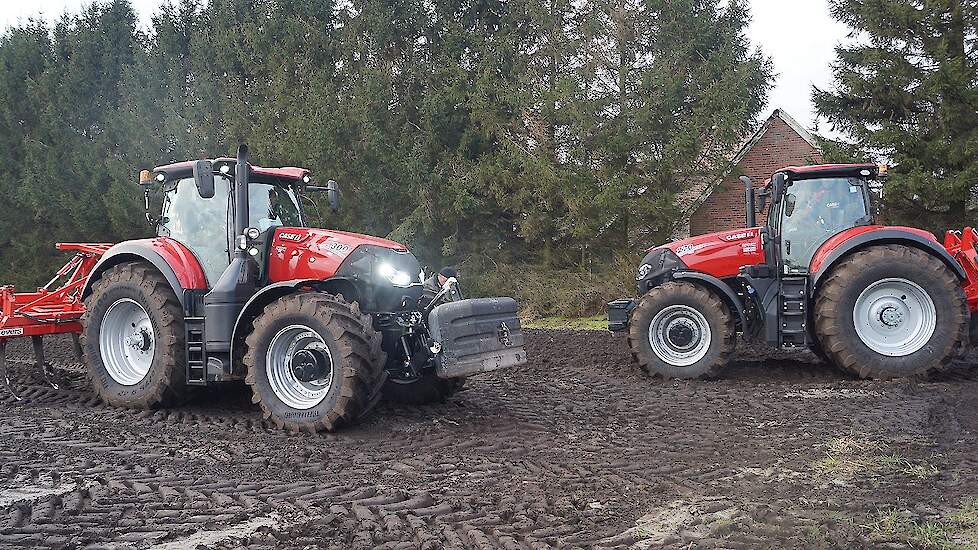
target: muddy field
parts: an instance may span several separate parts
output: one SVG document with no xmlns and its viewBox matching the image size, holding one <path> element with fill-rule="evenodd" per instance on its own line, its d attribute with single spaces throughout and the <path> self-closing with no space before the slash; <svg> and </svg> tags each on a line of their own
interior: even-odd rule
<svg viewBox="0 0 978 550">
<path fill-rule="evenodd" d="M 83 374 L 64 346 L 49 345 L 63 389 L 51 389 L 23 363 L 13 365 L 11 374 L 26 396 L 19 404 L 0 392 L 0 547 L 105 548 L 539 548 L 562 547 L 633 548 L 872 548 L 975 547 L 978 542 L 978 370 L 966 364 L 921 382 L 863 382 L 841 374 L 810 356 L 741 352 L 719 381 L 675 382 L 645 378 L 630 362 L 621 338 L 598 332 L 538 331 L 529 334 L 530 365 L 469 380 L 467 389 L 444 404 L 419 408 L 380 407 L 365 423 L 333 435 L 284 434 L 267 427 L 243 387 L 228 389 L 176 410 L 152 412 L 117 411 L 100 405 L 85 386 Z"/>
</svg>

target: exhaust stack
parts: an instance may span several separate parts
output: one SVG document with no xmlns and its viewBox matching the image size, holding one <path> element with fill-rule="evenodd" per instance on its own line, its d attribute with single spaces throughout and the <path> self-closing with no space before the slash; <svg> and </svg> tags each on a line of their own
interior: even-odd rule
<svg viewBox="0 0 978 550">
<path fill-rule="evenodd" d="M 234 197 L 235 201 L 234 220 L 234 235 L 235 239 L 239 238 L 243 234 L 248 226 L 250 212 L 249 207 L 249 194 L 248 190 L 249 180 L 248 147 L 242 143 L 237 150 L 235 172 Z M 239 253 L 247 253 L 236 248 L 236 255 Z"/>
<path fill-rule="evenodd" d="M 745 175 L 740 177 L 741 182 L 743 182 L 745 186 L 746 218 L 746 227 L 749 228 L 756 227 L 755 198 L 751 179 Z"/>
</svg>

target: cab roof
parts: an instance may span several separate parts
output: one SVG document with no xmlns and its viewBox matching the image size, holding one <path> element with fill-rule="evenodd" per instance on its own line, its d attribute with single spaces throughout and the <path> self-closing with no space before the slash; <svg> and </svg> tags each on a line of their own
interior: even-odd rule
<svg viewBox="0 0 978 550">
<path fill-rule="evenodd" d="M 815 177 L 836 175 L 841 176 L 866 176 L 863 171 L 869 171 L 869 177 L 878 177 L 881 173 L 881 166 L 876 164 L 828 164 L 804 166 L 792 166 L 784 168 L 778 171 L 806 179 Z M 885 174 L 885 167 L 882 171 Z"/>
<path fill-rule="evenodd" d="M 253 176 L 260 176 L 290 180 L 300 180 L 310 173 L 308 169 L 297 167 L 266 168 L 261 166 L 249 165 Z M 192 175 L 194 161 L 184 161 L 158 166 L 152 170 L 154 174 L 165 174 L 168 179 L 175 177 L 184 177 Z M 212 160 L 216 172 L 223 165 L 230 165 L 232 170 L 236 162 L 235 158 L 221 157 Z"/>
</svg>

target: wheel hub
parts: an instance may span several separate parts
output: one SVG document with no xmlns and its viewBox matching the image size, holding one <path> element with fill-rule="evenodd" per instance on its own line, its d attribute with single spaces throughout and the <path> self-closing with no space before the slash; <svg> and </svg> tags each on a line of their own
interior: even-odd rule
<svg viewBox="0 0 978 550">
<path fill-rule="evenodd" d="M 876 282 L 868 286 L 857 298 L 853 310 L 853 320 L 855 331 L 863 343 L 873 351 L 891 357 L 901 357 L 915 353 L 927 345 L 936 330 L 937 312 L 933 301 L 925 290 L 910 280 L 899 278 L 888 278 Z"/>
<path fill-rule="evenodd" d="M 689 306 L 677 304 L 664 308 L 653 317 L 649 327 L 649 342 L 654 353 L 665 363 L 679 367 L 688 367 L 702 359 L 708 353 L 712 338 L 710 328 L 706 318 L 697 310 Z"/>
<path fill-rule="evenodd" d="M 699 332 L 694 324 L 689 319 L 681 318 L 673 321 L 669 326 L 667 332 L 669 342 L 678 349 L 688 349 L 694 346 L 699 336 Z"/>
<path fill-rule="evenodd" d="M 298 351 L 292 356 L 291 363 L 292 372 L 298 381 L 307 383 L 319 381 L 326 377 L 331 370 L 332 365 L 329 356 L 324 350 L 313 348 L 307 348 Z"/>
<path fill-rule="evenodd" d="M 146 377 L 150 370 L 155 352 L 154 330 L 149 316 L 141 304 L 130 298 L 123 298 L 110 305 L 103 316 L 99 330 L 99 346 L 102 362 L 108 374 L 116 383 L 127 386 L 136 385 Z"/>
<path fill-rule="evenodd" d="M 900 307 L 891 305 L 886 305 L 880 310 L 879 314 L 880 322 L 886 326 L 894 328 L 898 327 L 903 323 L 905 316 Z"/>
<path fill-rule="evenodd" d="M 314 407 L 325 399 L 331 388 L 334 369 L 333 357 L 322 336 L 305 325 L 292 325 L 282 329 L 271 339 L 266 354 L 266 372 L 272 392 L 286 405 L 295 409 L 306 410 Z"/>
</svg>

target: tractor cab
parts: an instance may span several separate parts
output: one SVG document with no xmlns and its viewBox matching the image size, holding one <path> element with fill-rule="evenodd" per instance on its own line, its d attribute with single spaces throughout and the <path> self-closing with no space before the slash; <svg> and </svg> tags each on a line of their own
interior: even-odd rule
<svg viewBox="0 0 978 550">
<path fill-rule="evenodd" d="M 886 175 L 885 166 L 869 165 L 828 165 L 822 166 L 786 168 L 776 173 L 760 193 L 762 213 L 769 198 L 772 203 L 768 213 L 766 235 L 771 242 L 767 247 L 769 262 L 778 264 L 772 266 L 785 275 L 803 275 L 808 273 L 814 257 L 819 248 L 834 235 L 848 229 L 872 224 L 871 182 Z"/>
<path fill-rule="evenodd" d="M 194 169 L 198 162 L 185 162 L 156 167 L 152 173 L 156 176 L 149 179 L 150 172 L 145 170 L 141 178 L 148 193 L 148 183 L 157 183 L 162 194 L 162 207 L 158 218 L 150 220 L 156 225 L 157 236 L 170 238 L 184 245 L 195 255 L 203 270 L 209 287 L 215 284 L 230 264 L 235 248 L 235 215 L 233 171 L 236 159 L 222 158 L 208 161 L 210 170 L 204 164 Z M 249 204 L 246 227 L 253 233 L 249 238 L 258 257 L 258 265 L 263 272 L 272 230 L 278 227 L 306 227 L 299 194 L 307 189 L 310 180 L 308 172 L 297 168 L 270 169 L 252 166 L 247 188 Z"/>
</svg>

